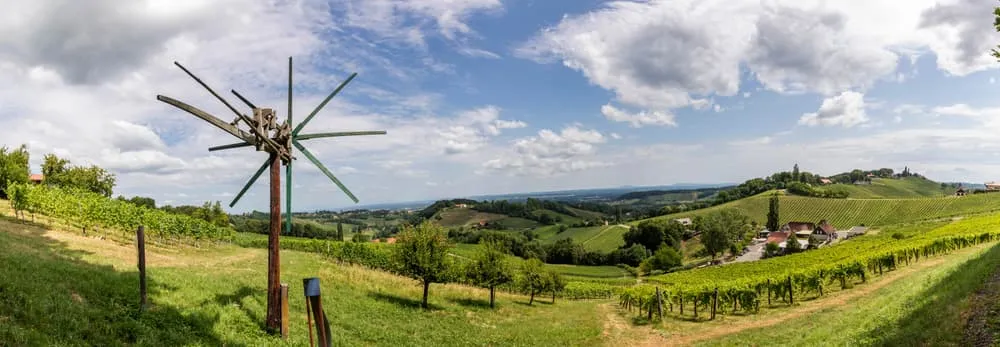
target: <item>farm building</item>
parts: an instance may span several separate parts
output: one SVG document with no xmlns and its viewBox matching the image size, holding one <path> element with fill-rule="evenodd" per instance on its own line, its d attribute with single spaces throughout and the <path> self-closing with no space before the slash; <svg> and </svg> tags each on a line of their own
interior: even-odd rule
<svg viewBox="0 0 1000 347">
<path fill-rule="evenodd" d="M 44 176 L 41 174 L 30 174 L 29 177 L 29 181 L 32 183 L 37 184 L 41 184 L 43 180 Z"/>
<path fill-rule="evenodd" d="M 984 184 L 987 191 L 1000 191 L 1000 183 L 994 182 L 988 182 Z"/>
<path fill-rule="evenodd" d="M 816 225 L 814 223 L 806 222 L 789 222 L 780 228 L 780 231 L 785 232 L 794 232 L 798 237 L 803 238 L 808 238 L 813 232 L 816 228 Z"/>
<path fill-rule="evenodd" d="M 781 244 L 785 242 L 788 238 L 790 234 L 787 232 L 782 232 L 778 231 L 776 232 L 770 232 L 767 236 L 766 243 L 772 243 Z"/>
<path fill-rule="evenodd" d="M 958 196 L 964 196 L 968 193 L 967 192 L 962 185 L 959 185 L 959 186 L 956 191 L 955 195 Z"/>
<path fill-rule="evenodd" d="M 692 218 L 681 218 L 673 220 L 685 226 L 691 226 L 693 223 L 691 219 Z"/>
<path fill-rule="evenodd" d="M 832 180 L 831 180 L 827 178 L 822 178 L 818 181 L 822 184 L 825 185 L 831 184 L 833 183 Z"/>
<path fill-rule="evenodd" d="M 827 239 L 834 238 L 837 232 L 837 230 L 833 225 L 829 224 L 826 220 L 822 220 L 813 230 L 812 235 L 818 238 L 823 239 Z"/>
</svg>

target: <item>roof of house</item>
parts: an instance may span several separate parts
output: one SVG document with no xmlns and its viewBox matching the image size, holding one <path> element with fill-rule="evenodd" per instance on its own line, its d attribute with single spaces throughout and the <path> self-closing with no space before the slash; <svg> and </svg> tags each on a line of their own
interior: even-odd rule
<svg viewBox="0 0 1000 347">
<path fill-rule="evenodd" d="M 781 243 L 786 241 L 789 235 L 788 233 L 784 232 L 772 232 L 768 234 L 766 243 Z"/>
<path fill-rule="evenodd" d="M 826 178 L 821 178 L 819 181 L 822 183 L 827 184 L 832 183 L 832 181 L 830 179 Z"/>
<path fill-rule="evenodd" d="M 808 244 L 808 240 L 797 239 L 797 241 L 803 249 L 808 247 L 809 243 Z M 785 248 L 787 244 L 787 241 L 784 241 L 778 244 L 779 248 Z"/>
<path fill-rule="evenodd" d="M 812 232 L 815 228 L 815 224 L 808 222 L 789 222 L 781 229 L 785 230 L 789 230 L 798 232 L 799 231 L 807 231 Z"/>
<path fill-rule="evenodd" d="M 817 229 L 821 230 L 824 234 L 828 234 L 828 235 L 832 234 L 838 230 L 835 227 L 828 223 L 821 223 L 818 227 Z"/>
<path fill-rule="evenodd" d="M 41 174 L 30 174 L 29 176 L 29 180 L 32 181 L 42 181 L 44 176 Z"/>
</svg>

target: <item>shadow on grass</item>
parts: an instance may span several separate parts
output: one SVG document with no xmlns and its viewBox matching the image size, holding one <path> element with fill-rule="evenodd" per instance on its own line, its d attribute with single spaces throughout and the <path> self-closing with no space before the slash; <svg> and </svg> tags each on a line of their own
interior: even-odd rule
<svg viewBox="0 0 1000 347">
<path fill-rule="evenodd" d="M 244 286 L 230 294 L 216 294 L 213 299 L 204 301 L 202 305 L 214 303 L 224 307 L 235 303 L 239 303 L 238 307 L 242 310 L 249 320 L 258 323 L 258 327 L 262 330 L 267 330 L 264 317 L 262 317 L 253 310 L 249 309 L 247 305 L 242 304 L 245 299 L 266 298 L 267 294 L 266 290 Z"/>
<path fill-rule="evenodd" d="M 422 309 L 422 303 L 420 299 L 414 299 L 381 292 L 368 291 L 368 296 L 376 300 L 390 303 L 398 305 L 398 306 L 416 309 Z M 442 307 L 429 302 L 427 310 L 441 310 Z"/>
<path fill-rule="evenodd" d="M 925 345 L 930 346 L 953 345 L 962 345 L 963 332 L 949 330 L 955 325 L 946 323 L 962 320 L 962 312 L 958 311 L 961 303 L 980 287 L 991 274 L 1000 268 L 1000 245 L 996 245 L 981 255 L 964 263 L 942 278 L 937 280 L 935 285 L 926 289 L 916 296 L 913 304 L 919 305 L 911 310 L 909 314 L 894 322 L 887 322 L 869 331 L 865 337 L 871 345 L 880 346 Z"/>
<path fill-rule="evenodd" d="M 490 305 L 488 300 L 479 299 L 459 298 L 448 298 L 447 300 L 453 303 L 463 306 L 468 307 L 472 307 L 484 309 L 490 309 Z"/>
<path fill-rule="evenodd" d="M 0 220 L 0 304 L 3 308 L 0 327 L 0 341 L 14 345 L 58 345 L 85 342 L 91 345 L 239 345 L 222 339 L 212 332 L 220 317 L 216 314 L 207 314 L 195 311 L 182 312 L 176 307 L 159 304 L 153 300 L 157 293 L 171 290 L 167 284 L 159 283 L 155 275 L 146 277 L 150 301 L 146 310 L 140 313 L 138 271 L 118 272 L 112 266 L 92 264 L 82 259 L 89 252 L 69 249 L 66 243 L 45 237 L 46 228 L 37 224 L 24 224 L 7 217 Z"/>
<path fill-rule="evenodd" d="M 545 301 L 536 299 L 533 303 L 529 303 L 529 301 L 514 301 L 515 303 L 526 306 L 541 305 L 552 305 L 554 304 L 550 301 Z"/>
</svg>

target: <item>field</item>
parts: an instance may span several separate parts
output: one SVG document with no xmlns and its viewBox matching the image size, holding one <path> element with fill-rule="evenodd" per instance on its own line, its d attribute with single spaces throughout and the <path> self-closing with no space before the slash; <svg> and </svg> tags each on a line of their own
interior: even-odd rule
<svg viewBox="0 0 1000 347">
<path fill-rule="evenodd" d="M 611 225 L 607 226 L 600 226 L 576 228 L 570 228 L 563 232 L 554 234 L 546 233 L 544 239 L 542 234 L 538 236 L 546 242 L 551 243 L 561 239 L 572 238 L 575 243 L 582 244 L 586 250 L 592 251 L 609 252 L 614 250 L 623 245 L 624 241 L 622 235 L 627 231 L 626 227 L 618 225 Z"/>
<path fill-rule="evenodd" d="M 943 197 L 947 195 L 954 195 L 955 188 L 942 188 L 940 183 L 921 178 L 911 177 L 896 179 L 883 179 L 877 178 L 872 180 L 872 184 L 868 185 L 840 184 L 836 184 L 822 187 L 847 191 L 851 198 L 912 198 Z"/>
<path fill-rule="evenodd" d="M 794 196 L 781 196 L 779 209 L 780 223 L 795 221 L 817 222 L 825 218 L 837 228 L 844 229 L 859 225 L 878 226 L 910 222 L 1000 211 L 1000 194 L 976 194 L 963 197 L 952 197 L 905 199 L 828 199 Z M 729 208 L 736 209 L 761 225 L 765 224 L 769 197 L 766 193 L 704 209 L 656 217 L 654 219 L 671 219 L 704 215 L 719 210 Z"/>
</svg>

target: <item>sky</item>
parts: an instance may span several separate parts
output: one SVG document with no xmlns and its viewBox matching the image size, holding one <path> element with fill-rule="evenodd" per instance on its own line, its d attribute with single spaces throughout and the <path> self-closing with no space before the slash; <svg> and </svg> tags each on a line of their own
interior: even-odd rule
<svg viewBox="0 0 1000 347">
<path fill-rule="evenodd" d="M 219 200 L 226 206 L 268 155 L 250 148 L 208 152 L 207 147 L 236 142 L 234 137 L 155 98 L 162 93 L 230 121 L 235 116 L 173 64 L 179 61 L 248 115 L 251 111 L 228 93 L 231 88 L 286 118 L 287 58 L 294 57 L 294 121 L 299 122 L 354 71 L 359 75 L 308 124 L 303 132 L 386 130 L 388 135 L 315 139 L 302 143 L 362 200 L 359 205 L 517 192 L 682 183 L 740 182 L 799 165 L 801 169 L 827 176 L 856 168 L 909 168 L 934 180 L 976 182 L 1000 180 L 1000 63 L 988 53 L 1000 40 L 993 26 L 993 0 L 756 0 L 597 1 L 593 0 L 273 0 L 1 1 L 0 21 L 0 145 L 28 144 L 33 172 L 39 172 L 43 156 L 50 152 L 79 164 L 104 166 L 117 176 L 115 195 L 153 197 L 159 205 L 197 204 Z M 295 211 L 348 208 L 356 205 L 297 151 L 293 182 Z M 262 178 L 231 211 L 266 210 L 268 189 Z"/>
</svg>

